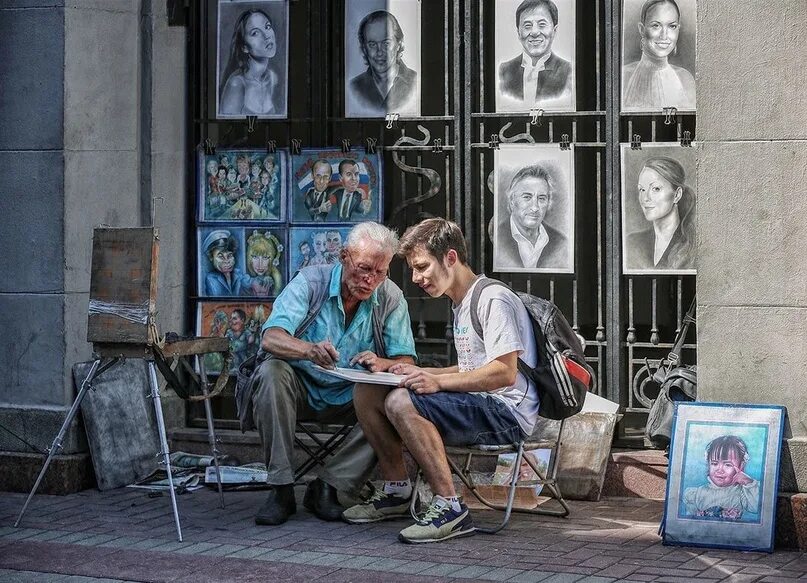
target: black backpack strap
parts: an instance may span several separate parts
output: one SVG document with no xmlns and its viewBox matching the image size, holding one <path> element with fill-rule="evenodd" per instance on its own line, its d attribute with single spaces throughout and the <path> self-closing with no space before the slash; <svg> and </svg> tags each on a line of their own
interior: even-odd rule
<svg viewBox="0 0 807 583">
<path fill-rule="evenodd" d="M 384 329 L 384 324 L 392 312 L 399 306 L 403 293 L 395 284 L 386 278 L 383 283 L 377 288 L 377 293 L 378 305 L 374 306 L 372 314 L 372 322 L 373 334 L 377 355 L 383 358 L 387 357 L 383 333 Z"/>
<path fill-rule="evenodd" d="M 302 269 L 299 275 L 305 278 L 308 283 L 309 293 L 309 302 L 307 314 L 295 331 L 294 337 L 300 338 L 313 323 L 328 297 L 330 284 L 330 278 L 335 264 L 322 266 L 310 266 Z"/>
<path fill-rule="evenodd" d="M 687 331 L 690 324 L 695 322 L 695 318 L 694 316 L 696 305 L 696 298 L 693 298 L 690 306 L 683 320 L 683 325 L 678 334 L 676 340 L 672 349 L 666 359 L 674 366 L 679 362 L 681 351 L 685 342 Z"/>
</svg>

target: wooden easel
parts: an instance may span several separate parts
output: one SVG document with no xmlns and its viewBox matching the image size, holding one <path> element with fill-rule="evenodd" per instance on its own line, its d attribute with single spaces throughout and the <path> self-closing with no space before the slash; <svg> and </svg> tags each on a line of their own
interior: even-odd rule
<svg viewBox="0 0 807 583">
<path fill-rule="evenodd" d="M 224 506 L 216 439 L 212 421 L 210 398 L 220 393 L 227 380 L 230 360 L 229 341 L 225 338 L 194 338 L 168 342 L 160 341 L 155 320 L 159 241 L 157 229 L 147 228 L 98 228 L 94 230 L 87 341 L 93 343 L 94 361 L 60 429 L 48 451 L 48 456 L 14 525 L 19 525 L 53 458 L 62 449 L 64 437 L 94 379 L 113 366 L 127 358 L 142 358 L 148 361 L 150 392 L 154 407 L 162 459 L 168 475 L 170 496 L 178 540 L 183 541 L 171 470 L 169 451 L 156 370 L 157 365 L 173 385 L 177 383 L 169 358 L 178 366 L 182 366 L 198 385 L 201 395 L 190 395 L 190 391 L 177 391 L 184 399 L 204 401 L 209 441 L 214 462 L 221 505 Z M 215 352 L 224 354 L 224 365 L 214 388 L 209 392 L 202 355 Z M 190 357 L 194 358 L 199 374 L 188 361 Z"/>
</svg>

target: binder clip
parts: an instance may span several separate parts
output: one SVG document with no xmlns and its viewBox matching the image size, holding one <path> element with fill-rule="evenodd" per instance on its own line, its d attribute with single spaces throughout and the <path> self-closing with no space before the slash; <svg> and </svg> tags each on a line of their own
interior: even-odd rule
<svg viewBox="0 0 807 583">
<path fill-rule="evenodd" d="M 538 108 L 530 108 L 530 125 L 534 125 L 541 126 L 542 124 L 542 118 L 545 110 Z"/>
<path fill-rule="evenodd" d="M 276 153 L 276 140 L 268 140 L 267 143 L 267 153 L 272 154 Z"/>
<path fill-rule="evenodd" d="M 375 154 L 376 152 L 376 148 L 377 140 L 378 139 L 369 137 L 365 139 L 366 145 L 366 152 L 370 154 Z"/>
<path fill-rule="evenodd" d="M 561 150 L 570 150 L 570 147 L 569 134 L 565 133 L 560 136 L 562 137 L 561 138 L 559 144 Z"/>
<path fill-rule="evenodd" d="M 210 138 L 206 138 L 203 142 L 203 146 L 205 155 L 215 155 L 216 151 L 215 145 Z"/>
<path fill-rule="evenodd" d="M 682 134 L 680 142 L 682 147 L 691 147 L 692 145 L 691 131 L 689 130 L 685 130 Z"/>
<path fill-rule="evenodd" d="M 665 115 L 664 124 L 668 125 L 672 124 L 675 119 L 677 112 L 677 108 L 673 107 L 663 107 L 663 114 Z"/>
<path fill-rule="evenodd" d="M 390 129 L 397 128 L 397 124 L 399 117 L 399 113 L 387 113 L 385 117 L 386 125 L 386 129 Z"/>
<path fill-rule="evenodd" d="M 247 132 L 249 133 L 253 133 L 255 129 L 255 124 L 257 120 L 257 116 L 253 115 L 248 115 L 250 116 L 246 116 L 247 126 Z"/>
<path fill-rule="evenodd" d="M 498 150 L 500 145 L 499 137 L 498 133 L 492 133 L 490 136 L 490 141 L 488 142 L 488 146 L 490 149 L 494 149 Z"/>
<path fill-rule="evenodd" d="M 630 144 L 632 150 L 640 150 L 642 149 L 641 142 L 641 136 L 638 134 L 633 134 Z"/>
<path fill-rule="evenodd" d="M 351 149 L 351 143 L 349 138 L 343 138 L 342 140 L 342 144 L 341 148 L 343 153 L 349 153 Z"/>
<path fill-rule="evenodd" d="M 435 138 L 433 141 L 432 152 L 436 153 L 440 153 L 443 152 L 442 138 Z"/>
<path fill-rule="evenodd" d="M 299 155 L 301 152 L 301 140 L 297 139 L 293 139 L 291 140 L 291 144 L 292 154 L 295 155 Z"/>
</svg>

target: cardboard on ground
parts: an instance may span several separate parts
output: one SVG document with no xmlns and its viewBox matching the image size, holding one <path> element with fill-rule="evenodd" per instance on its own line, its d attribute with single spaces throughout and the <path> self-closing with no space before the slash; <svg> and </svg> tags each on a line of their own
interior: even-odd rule
<svg viewBox="0 0 807 583">
<path fill-rule="evenodd" d="M 313 365 L 316 369 L 327 374 L 346 380 L 357 383 L 365 383 L 392 386 L 397 386 L 405 376 L 382 372 L 373 372 L 362 370 L 336 367 L 333 369 L 327 369 L 318 365 Z"/>
</svg>

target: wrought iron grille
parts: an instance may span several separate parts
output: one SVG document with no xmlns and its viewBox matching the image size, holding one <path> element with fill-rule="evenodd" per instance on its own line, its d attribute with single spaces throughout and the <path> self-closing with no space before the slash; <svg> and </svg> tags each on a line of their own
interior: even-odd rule
<svg viewBox="0 0 807 583">
<path fill-rule="evenodd" d="M 556 303 L 587 342 L 586 356 L 598 373 L 597 393 L 620 403 L 624 414 L 616 441 L 637 446 L 655 388 L 649 384 L 645 359 L 658 360 L 669 351 L 695 288 L 695 276 L 625 276 L 621 270 L 620 145 L 638 134 L 646 142 L 681 140 L 695 135 L 695 114 L 641 115 L 620 113 L 620 0 L 576 0 L 576 78 L 578 111 L 569 113 L 495 113 L 493 42 L 494 0 L 422 0 L 422 116 L 393 119 L 350 119 L 344 117 L 344 0 L 289 0 L 289 117 L 284 120 L 215 120 L 216 1 L 204 0 L 189 4 L 189 153 L 205 141 L 223 147 L 318 147 L 343 146 L 376 148 L 384 154 L 385 223 L 400 230 L 426 216 L 445 216 L 457 221 L 466 233 L 472 266 L 521 290 L 546 297 Z M 573 143 L 575 154 L 575 273 L 558 275 L 496 273 L 492 271 L 492 247 L 488 227 L 493 215 L 492 161 L 497 142 Z M 421 356 L 445 365 L 454 361 L 449 300 L 430 298 L 410 282 L 406 266 L 396 259 L 390 272 L 408 299 L 418 350 Z M 219 427 L 237 427 L 231 391 L 213 405 Z M 189 200 L 195 206 L 195 161 L 189 157 Z M 189 425 L 204 425 L 202 409 L 190 410 Z M 695 343 L 687 343 L 683 361 L 694 362 Z M 192 322 L 195 318 L 197 296 L 188 303 Z M 195 232 L 194 213 L 190 213 L 189 232 Z"/>
</svg>

